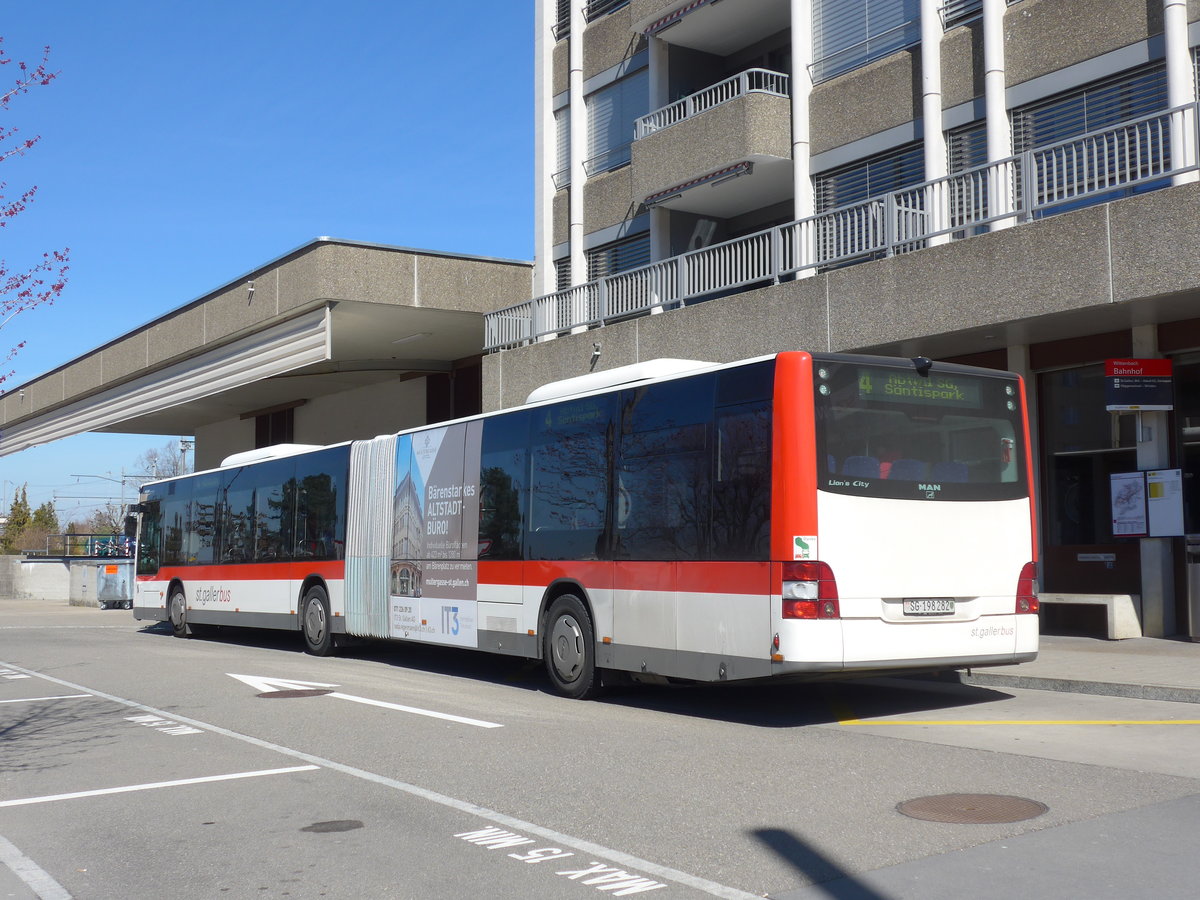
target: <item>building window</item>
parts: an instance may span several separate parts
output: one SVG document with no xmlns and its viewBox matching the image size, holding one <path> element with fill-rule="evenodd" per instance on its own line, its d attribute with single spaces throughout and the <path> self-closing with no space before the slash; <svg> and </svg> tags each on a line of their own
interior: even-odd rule
<svg viewBox="0 0 1200 900">
<path fill-rule="evenodd" d="M 946 0 L 940 10 L 943 22 L 943 27 L 947 29 L 970 21 L 979 18 L 982 14 L 982 0 Z"/>
<path fill-rule="evenodd" d="M 556 189 L 562 189 L 570 183 L 570 160 L 569 155 L 571 135 L 570 130 L 570 110 L 568 106 L 555 111 L 556 143 L 556 151 L 555 166 L 552 179 Z"/>
<path fill-rule="evenodd" d="M 255 449 L 294 442 L 294 406 L 289 408 L 266 413 L 255 416 Z"/>
<path fill-rule="evenodd" d="M 1166 73 L 1164 64 L 1158 62 L 1014 109 L 1011 114 L 1014 154 L 1039 149 L 1129 121 L 1163 112 L 1167 107 Z M 1169 178 L 1141 183 L 1132 187 L 1096 192 L 1097 186 L 1085 179 L 1089 170 L 1066 165 L 1051 168 L 1032 189 L 1038 198 L 1047 193 L 1060 195 L 1073 188 L 1082 195 L 1069 203 L 1056 205 L 1044 214 L 1056 213 L 1112 201 L 1118 198 L 1161 188 L 1169 184 Z M 1113 148 L 1102 151 L 1097 171 L 1105 171 L 1117 181 L 1133 179 L 1149 161 L 1169 154 L 1169 133 L 1149 130 L 1143 143 L 1131 144 L 1128 155 Z M 1060 179 L 1073 176 L 1075 180 L 1064 183 Z M 1058 176 L 1059 182 L 1050 182 L 1051 174 Z M 1069 153 L 1064 162 L 1072 161 Z"/>
<path fill-rule="evenodd" d="M 922 183 L 924 179 L 923 145 L 918 142 L 901 147 L 875 157 L 868 158 L 829 172 L 819 174 L 815 178 L 817 213 L 825 212 Z"/>
<path fill-rule="evenodd" d="M 821 82 L 918 43 L 920 39 L 919 0 L 813 0 L 813 62 L 811 70 L 813 82 Z"/>
<path fill-rule="evenodd" d="M 591 0 L 584 6 L 584 14 L 586 21 L 590 22 L 618 9 L 629 5 L 630 0 Z"/>
<path fill-rule="evenodd" d="M 630 76 L 598 90 L 586 98 L 588 126 L 588 147 L 585 171 L 590 176 L 627 165 L 630 161 L 636 119 L 649 111 L 649 69 L 642 69 Z"/>
<path fill-rule="evenodd" d="M 565 257 L 554 261 L 556 281 L 556 290 L 564 290 L 571 287 L 571 262 L 570 257 Z"/>
<path fill-rule="evenodd" d="M 1167 101 L 1165 65 L 1158 63 L 1090 84 L 1022 107 L 1011 112 L 1014 150 L 1019 153 L 1165 110 Z"/>
<path fill-rule="evenodd" d="M 594 281 L 607 276 L 646 265 L 650 262 L 650 233 L 646 231 L 587 251 L 588 271 L 588 281 Z"/>
<path fill-rule="evenodd" d="M 561 39 L 568 36 L 570 31 L 571 7 L 571 0 L 557 0 L 556 5 L 556 20 L 553 29 L 553 33 L 556 39 Z"/>
</svg>

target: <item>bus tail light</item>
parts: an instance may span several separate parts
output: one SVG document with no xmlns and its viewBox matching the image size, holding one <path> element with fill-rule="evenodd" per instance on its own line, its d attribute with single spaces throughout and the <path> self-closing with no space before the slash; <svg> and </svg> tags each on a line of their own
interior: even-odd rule
<svg viewBox="0 0 1200 900">
<path fill-rule="evenodd" d="M 1015 610 L 1016 614 L 1036 614 L 1039 610 L 1039 600 L 1037 594 L 1037 570 L 1035 562 L 1028 562 L 1022 569 L 1017 586 Z"/>
<path fill-rule="evenodd" d="M 835 577 L 827 563 L 814 561 L 784 562 L 782 591 L 783 603 L 782 616 L 786 619 L 840 619 L 839 599 Z"/>
</svg>

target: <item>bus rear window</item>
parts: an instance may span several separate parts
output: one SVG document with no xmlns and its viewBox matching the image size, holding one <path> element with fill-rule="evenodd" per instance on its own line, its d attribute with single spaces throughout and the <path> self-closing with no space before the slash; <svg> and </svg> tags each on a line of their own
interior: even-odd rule
<svg viewBox="0 0 1200 900">
<path fill-rule="evenodd" d="M 818 487 L 822 490 L 863 496 L 928 500 L 999 500 L 1027 496 L 1024 436 L 1019 386 L 1016 377 L 936 364 L 925 376 L 913 368 L 893 367 L 852 360 L 829 361 L 814 359 Z"/>
</svg>

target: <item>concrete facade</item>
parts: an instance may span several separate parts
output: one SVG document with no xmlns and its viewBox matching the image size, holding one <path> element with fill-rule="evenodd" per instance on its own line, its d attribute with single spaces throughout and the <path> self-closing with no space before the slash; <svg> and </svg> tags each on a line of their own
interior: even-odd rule
<svg viewBox="0 0 1200 900">
<path fill-rule="evenodd" d="M 18 451 L 28 444 L 89 430 L 197 435 L 197 459 L 205 464 L 254 445 L 254 416 L 281 407 L 295 406 L 296 439 L 323 444 L 426 422 L 425 379 L 449 377 L 457 366 L 478 356 L 482 333 L 482 314 L 504 302 L 515 302 L 531 293 L 530 264 L 321 238 L 244 275 L 0 397 L 0 455 Z M 361 392 L 387 411 L 375 430 L 346 412 L 336 398 Z M 177 389 L 151 400 L 147 389 L 168 375 Z M 222 372 L 236 356 L 246 375 L 242 378 Z M 308 349 L 300 353 L 299 335 Z"/>
<path fill-rule="evenodd" d="M 937 28 L 938 47 L 925 48 L 916 4 L 907 22 L 889 21 L 889 31 L 831 53 L 843 34 L 822 34 L 811 3 L 768 0 L 632 0 L 625 8 L 559 40 L 552 50 L 556 68 L 571 41 L 610 48 L 624 23 L 646 38 L 647 95 L 628 121 L 756 67 L 790 76 L 790 100 L 749 91 L 631 141 L 628 180 L 611 171 L 589 179 L 582 193 L 553 192 L 553 248 L 539 248 L 538 267 L 557 265 L 574 251 L 564 223 L 583 221 L 583 252 L 599 253 L 614 236 L 643 240 L 643 255 L 680 280 L 688 266 L 732 266 L 725 285 L 651 313 L 649 306 L 598 327 L 560 320 L 526 346 L 504 346 L 484 357 L 484 407 L 495 410 L 518 404 L 538 384 L 662 356 L 725 362 L 791 348 L 930 356 L 1019 370 L 1029 382 L 1042 504 L 1043 586 L 1058 591 L 1113 589 L 1142 597 L 1146 633 L 1200 633 L 1185 613 L 1182 538 L 1168 550 L 1113 540 L 1091 524 L 1109 519 L 1103 504 L 1109 470 L 1153 458 L 1200 477 L 1200 460 L 1185 437 L 1200 426 L 1200 405 L 1183 399 L 1153 450 L 1133 441 L 1128 423 L 1112 422 L 1093 396 L 1106 357 L 1172 355 L 1182 384 L 1200 378 L 1200 190 L 1193 172 L 1104 193 L 1102 174 L 1081 189 L 1095 195 L 1021 220 L 980 227 L 841 264 L 755 278 L 732 273 L 750 258 L 685 255 L 718 242 L 745 240 L 778 226 L 815 214 L 831 216 L 819 240 L 855 238 L 869 227 L 833 221 L 835 210 L 888 195 L 914 220 L 927 212 L 917 188 L 923 181 L 1167 110 L 1167 94 L 1188 96 L 1171 72 L 1200 72 L 1200 1 L 1188 0 L 1185 25 L 1165 15 L 1163 0 L 1027 0 L 979 7 Z M 576 97 L 556 72 L 551 84 L 557 108 L 588 102 L 591 85 Z M 1117 151 L 1096 151 L 1060 165 L 1110 165 Z M 941 122 L 926 121 L 926 88 L 940 91 Z M 829 0 L 825 15 L 853 18 L 856 5 Z M 1189 520 L 1200 533 L 1200 494 L 1187 500 Z M 1177 130 L 1169 138 L 1175 148 L 1197 139 Z M 1114 560 L 1104 571 L 1079 562 L 1094 558 Z M 726 168 L 751 159 L 767 162 L 734 172 Z M 812 24 L 812 45 L 797 44 Z M 1046 407 L 1066 403 L 1070 416 Z M 1082 495 L 1086 509 L 1068 508 Z M 587 276 L 572 269 L 574 286 Z"/>
</svg>

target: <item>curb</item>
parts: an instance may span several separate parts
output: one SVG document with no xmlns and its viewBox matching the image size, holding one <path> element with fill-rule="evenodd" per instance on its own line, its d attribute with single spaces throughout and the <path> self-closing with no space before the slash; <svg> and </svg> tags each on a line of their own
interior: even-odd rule
<svg viewBox="0 0 1200 900">
<path fill-rule="evenodd" d="M 1200 688 L 1147 684 L 1139 684 L 1000 674 L 959 672 L 957 676 L 959 682 L 965 685 L 985 687 L 1006 687 L 1107 696 L 1135 699 L 1191 703 L 1200 703 Z"/>
</svg>

